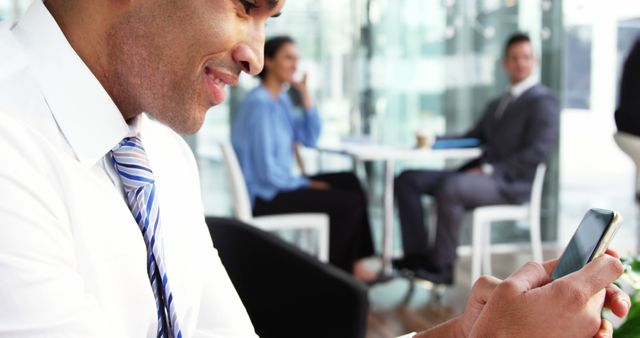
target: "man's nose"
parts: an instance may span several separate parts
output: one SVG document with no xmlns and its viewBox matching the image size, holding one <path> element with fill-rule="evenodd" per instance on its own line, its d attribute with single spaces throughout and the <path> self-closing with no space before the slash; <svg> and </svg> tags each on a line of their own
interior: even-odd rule
<svg viewBox="0 0 640 338">
<path fill-rule="evenodd" d="M 245 72 L 250 75 L 255 76 L 259 74 L 262 70 L 264 65 L 265 24 L 265 22 L 261 21 L 257 21 L 246 27 L 244 33 L 245 39 L 234 49 L 232 56 L 234 60 L 241 68 Z"/>
</svg>

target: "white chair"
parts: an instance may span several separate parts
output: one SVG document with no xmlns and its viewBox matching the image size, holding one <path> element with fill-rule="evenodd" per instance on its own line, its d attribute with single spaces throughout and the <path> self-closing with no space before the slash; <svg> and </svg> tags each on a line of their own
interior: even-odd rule
<svg viewBox="0 0 640 338">
<path fill-rule="evenodd" d="M 231 144 L 227 142 L 224 142 L 219 144 L 223 156 L 226 169 L 229 174 L 233 200 L 234 216 L 239 220 L 266 231 L 273 232 L 283 230 L 305 230 L 310 243 L 314 232 L 317 234 L 318 242 L 317 258 L 323 262 L 328 262 L 329 252 L 329 219 L 328 215 L 320 213 L 302 213 L 262 216 L 253 218 L 250 200 L 246 185 L 238 160 Z"/>
<path fill-rule="evenodd" d="M 540 214 L 543 184 L 546 170 L 546 165 L 542 163 L 537 167 L 532 187 L 529 203 L 522 205 L 497 205 L 478 207 L 471 212 L 472 222 L 472 260 L 471 285 L 479 278 L 481 274 L 491 274 L 491 223 L 498 221 L 528 221 L 530 229 L 530 236 L 533 261 L 542 262 L 542 247 L 540 231 Z"/>
</svg>

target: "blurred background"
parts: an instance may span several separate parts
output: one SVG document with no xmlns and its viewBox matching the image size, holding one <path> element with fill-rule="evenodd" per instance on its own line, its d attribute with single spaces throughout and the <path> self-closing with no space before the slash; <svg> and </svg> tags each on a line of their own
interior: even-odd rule
<svg viewBox="0 0 640 338">
<path fill-rule="evenodd" d="M 613 142 L 615 127 L 613 115 L 616 107 L 622 63 L 633 43 L 640 35 L 640 7 L 637 0 L 592 1 L 588 0 L 289 0 L 282 16 L 269 22 L 267 32 L 268 36 L 286 34 L 295 38 L 302 56 L 302 70 L 308 72 L 311 89 L 324 122 L 322 140 L 328 142 L 358 135 L 386 144 L 413 145 L 416 130 L 424 128 L 439 134 L 463 132 L 478 119 L 487 101 L 507 88 L 508 82 L 501 68 L 500 59 L 505 39 L 514 32 L 521 31 L 530 35 L 540 60 L 539 75 L 541 83 L 558 91 L 562 104 L 560 145 L 552 157 L 545 185 L 542 215 L 546 256 L 554 256 L 566 245 L 587 208 L 596 207 L 618 210 L 626 220 L 612 246 L 626 256 L 638 253 L 638 213 L 634 198 L 634 164 Z M 201 171 L 203 198 L 207 214 L 221 216 L 232 215 L 228 183 L 217 143 L 229 139 L 231 114 L 244 96 L 259 81 L 243 75 L 240 87 L 230 89 L 230 100 L 211 110 L 201 131 L 186 138 L 196 154 Z M 380 251 L 382 227 L 382 167 L 371 163 L 361 175 L 368 182 L 375 244 Z M 341 169 L 352 165 L 348 159 L 305 151 L 304 156 L 310 170 Z M 26 10 L 32 0 L 0 0 L 0 20 L 15 20 Z M 516 225 L 506 225 L 494 234 L 497 242 L 528 241 L 528 231 Z M 382 311 L 394 301 L 395 288 L 374 289 L 371 296 L 373 308 Z M 516 256 L 507 259 L 515 261 L 497 274 L 506 274 L 521 260 Z M 402 163 L 396 168 L 398 172 L 417 163 Z M 400 236 L 396 234 L 394 248 L 400 249 Z M 416 303 L 424 301 L 418 292 Z"/>
</svg>

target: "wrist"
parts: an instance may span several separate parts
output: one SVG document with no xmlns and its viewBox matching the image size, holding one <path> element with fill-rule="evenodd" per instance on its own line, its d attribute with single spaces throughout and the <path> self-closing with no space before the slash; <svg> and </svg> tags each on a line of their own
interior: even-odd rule
<svg viewBox="0 0 640 338">
<path fill-rule="evenodd" d="M 304 109 L 307 111 L 311 110 L 313 107 L 313 101 L 309 98 L 303 98 L 303 101 L 302 99 Z"/>
<path fill-rule="evenodd" d="M 313 102 L 310 96 L 306 90 L 301 90 L 300 92 L 302 104 L 305 110 L 309 110 L 313 108 Z"/>
<path fill-rule="evenodd" d="M 466 338 L 462 324 L 462 317 L 458 316 L 427 331 L 418 334 L 413 338 Z"/>
</svg>

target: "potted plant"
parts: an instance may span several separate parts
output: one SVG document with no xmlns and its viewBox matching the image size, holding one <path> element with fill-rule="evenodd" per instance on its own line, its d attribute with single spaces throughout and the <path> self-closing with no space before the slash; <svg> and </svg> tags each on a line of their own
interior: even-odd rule
<svg viewBox="0 0 640 338">
<path fill-rule="evenodd" d="M 632 259 L 622 259 L 626 267 L 622 280 L 624 284 L 628 284 L 628 289 L 626 285 L 622 285 L 626 291 L 630 291 L 631 305 L 628 315 L 624 323 L 615 330 L 614 337 L 619 338 L 636 338 L 640 337 L 640 258 L 636 258 Z"/>
</svg>

